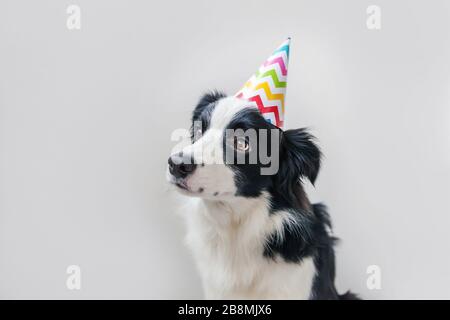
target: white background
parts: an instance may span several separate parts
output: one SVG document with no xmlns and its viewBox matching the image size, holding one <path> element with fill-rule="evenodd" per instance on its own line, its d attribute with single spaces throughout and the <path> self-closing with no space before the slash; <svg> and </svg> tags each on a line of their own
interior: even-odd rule
<svg viewBox="0 0 450 320">
<path fill-rule="evenodd" d="M 308 188 L 312 200 L 326 202 L 334 221 L 336 235 L 343 239 L 337 249 L 337 283 L 341 292 L 350 288 L 365 298 L 450 298 L 450 92 L 450 4 L 446 1 L 196 1 L 86 1 L 43 1 L 1 0 L 0 7 L 0 298 L 202 298 L 202 291 L 192 258 L 182 244 L 184 225 L 175 212 L 177 206 L 165 179 L 166 160 L 174 144 L 169 137 L 174 128 L 188 127 L 190 113 L 202 91 L 217 88 L 233 94 L 287 35 L 292 37 L 287 100 L 286 128 L 311 127 L 326 157 L 315 189 Z M 82 269 L 82 290 L 70 292 L 66 287 L 66 268 L 74 263 Z M 381 7 L 381 30 L 366 29 L 366 8 L 373 3 Z M 81 7 L 81 30 L 68 31 L 66 8 L 72 3 Z M 382 270 L 382 290 L 368 290 L 366 268 L 375 264 Z"/>
</svg>

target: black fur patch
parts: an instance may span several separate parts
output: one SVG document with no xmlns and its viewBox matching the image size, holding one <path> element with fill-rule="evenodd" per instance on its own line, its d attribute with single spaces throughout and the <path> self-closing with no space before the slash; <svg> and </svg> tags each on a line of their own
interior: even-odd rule
<svg viewBox="0 0 450 320">
<path fill-rule="evenodd" d="M 253 108 L 248 108 L 238 112 L 231 121 L 225 130 L 223 143 L 224 153 L 224 161 L 235 173 L 235 184 L 237 188 L 236 196 L 253 197 L 260 196 L 262 192 L 271 188 L 272 184 L 272 176 L 266 175 L 261 175 L 261 168 L 269 166 L 261 161 L 260 152 L 260 138 L 259 133 L 264 130 L 268 138 L 263 153 L 270 155 L 271 153 L 270 135 L 272 134 L 272 129 L 279 132 L 281 130 L 266 121 L 261 115 L 257 109 Z M 251 150 L 245 154 L 240 154 L 227 143 L 225 133 L 227 129 L 235 130 L 240 129 L 245 132 L 250 129 L 256 129 L 256 140 L 252 139 L 249 140 Z M 227 162 L 226 154 L 231 154 L 234 161 L 233 165 Z M 251 163 L 250 159 L 253 155 L 257 161 Z M 241 157 L 242 163 L 237 160 Z"/>
<path fill-rule="evenodd" d="M 202 131 L 205 132 L 209 127 L 212 113 L 216 105 L 217 101 L 227 96 L 223 92 L 217 91 L 212 91 L 203 95 L 197 104 L 192 114 L 191 139 L 194 140 L 194 121 L 201 121 Z"/>
<path fill-rule="evenodd" d="M 358 297 L 349 291 L 343 295 L 339 295 L 334 285 L 335 275 L 335 259 L 334 246 L 338 239 L 327 234 L 327 226 L 331 231 L 331 222 L 325 206 L 321 204 L 313 204 L 311 213 L 291 212 L 295 217 L 297 224 L 293 226 L 289 225 L 284 225 L 284 235 L 283 239 L 279 239 L 273 234 L 267 241 L 264 253 L 266 257 L 274 259 L 278 256 L 282 257 L 286 261 L 292 263 L 300 263 L 305 258 L 312 257 L 316 269 L 316 273 L 313 283 L 312 291 L 310 299 L 329 300 L 349 300 L 358 299 Z"/>
<path fill-rule="evenodd" d="M 302 179 L 307 178 L 314 184 L 320 169 L 321 159 L 321 153 L 314 141 L 314 137 L 306 131 L 303 127 L 302 129 L 290 130 L 284 131 L 281 139 L 280 162 L 280 170 L 274 177 L 274 188 L 279 195 L 288 203 L 287 208 L 293 208 L 305 210 L 309 210 L 309 203 L 302 187 Z"/>
</svg>

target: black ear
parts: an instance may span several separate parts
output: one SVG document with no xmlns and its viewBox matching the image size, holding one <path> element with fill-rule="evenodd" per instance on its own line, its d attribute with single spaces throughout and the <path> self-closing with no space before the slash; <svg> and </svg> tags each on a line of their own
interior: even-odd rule
<svg viewBox="0 0 450 320">
<path fill-rule="evenodd" d="M 201 97 L 194 110 L 192 116 L 192 121 L 198 120 L 203 111 L 211 104 L 216 102 L 222 98 L 226 97 L 226 94 L 222 92 L 216 90 L 205 93 L 202 97 Z"/>
<path fill-rule="evenodd" d="M 292 195 L 296 187 L 300 182 L 302 178 L 308 178 L 313 185 L 320 169 L 321 157 L 321 153 L 317 145 L 313 142 L 315 138 L 304 129 L 296 129 L 282 132 L 281 138 L 280 155 L 280 165 L 279 170 L 276 176 L 277 181 L 280 188 L 289 195 Z"/>
</svg>

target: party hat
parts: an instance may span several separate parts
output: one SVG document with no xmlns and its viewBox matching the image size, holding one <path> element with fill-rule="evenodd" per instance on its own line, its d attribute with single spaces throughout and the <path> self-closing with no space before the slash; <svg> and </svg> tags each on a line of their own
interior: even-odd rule
<svg viewBox="0 0 450 320">
<path fill-rule="evenodd" d="M 261 65 L 259 69 L 245 84 L 238 92 L 235 96 L 238 98 L 246 99 L 255 103 L 265 119 L 278 127 L 282 128 L 284 121 L 284 106 L 286 90 L 288 61 L 289 57 L 290 37 L 283 42 L 265 62 Z"/>
</svg>

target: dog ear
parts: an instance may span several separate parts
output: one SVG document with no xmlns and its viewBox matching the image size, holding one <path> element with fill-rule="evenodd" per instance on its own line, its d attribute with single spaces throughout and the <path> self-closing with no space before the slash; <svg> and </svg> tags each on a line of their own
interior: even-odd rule
<svg viewBox="0 0 450 320">
<path fill-rule="evenodd" d="M 315 138 L 304 129 L 296 129 L 282 132 L 281 138 L 280 155 L 280 165 L 279 170 L 276 176 L 277 182 L 281 190 L 287 193 L 287 195 L 292 195 L 294 190 L 303 177 L 309 179 L 314 186 L 320 167 L 321 161 L 321 153 L 317 145 L 313 142 Z"/>
<path fill-rule="evenodd" d="M 192 116 L 192 121 L 199 120 L 200 116 L 205 109 L 207 107 L 211 104 L 216 102 L 222 98 L 226 97 L 226 94 L 222 92 L 216 90 L 205 93 L 202 97 L 201 97 L 194 110 Z"/>
</svg>

